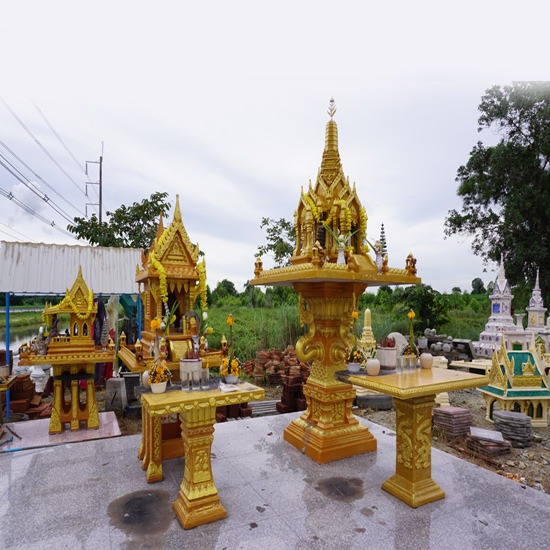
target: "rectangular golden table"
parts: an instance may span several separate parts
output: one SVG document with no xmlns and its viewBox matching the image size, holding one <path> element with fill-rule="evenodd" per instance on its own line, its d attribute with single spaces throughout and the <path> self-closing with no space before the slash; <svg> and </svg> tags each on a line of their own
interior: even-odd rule
<svg viewBox="0 0 550 550">
<path fill-rule="evenodd" d="M 390 395 L 394 398 L 394 404 L 396 411 L 396 473 L 383 484 L 382 488 L 407 504 L 415 508 L 436 500 L 444 498 L 445 494 L 431 477 L 431 456 L 432 412 L 437 393 L 477 387 L 488 384 L 488 376 L 451 370 L 434 368 L 418 370 L 414 373 L 371 376 L 364 374 L 351 374 L 343 371 L 336 373 L 339 380 Z"/>
<path fill-rule="evenodd" d="M 147 470 L 147 481 L 152 482 L 162 480 L 162 459 L 176 456 L 172 450 L 163 445 L 161 420 L 163 416 L 179 414 L 185 461 L 183 478 L 177 499 L 173 504 L 173 508 L 183 528 L 188 529 L 227 517 L 226 509 L 221 505 L 212 475 L 211 460 L 211 451 L 217 407 L 264 399 L 266 393 L 263 389 L 248 383 L 237 384 L 238 390 L 231 392 L 223 392 L 219 389 L 200 391 L 183 391 L 178 389 L 159 394 L 147 393 L 141 394 L 142 406 L 142 439 L 138 455 L 142 462 L 142 468 Z"/>
</svg>

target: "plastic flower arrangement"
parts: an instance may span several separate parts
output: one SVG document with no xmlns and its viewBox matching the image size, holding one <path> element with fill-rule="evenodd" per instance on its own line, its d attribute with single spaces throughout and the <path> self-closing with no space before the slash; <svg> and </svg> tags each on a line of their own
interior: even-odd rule
<svg viewBox="0 0 550 550">
<path fill-rule="evenodd" d="M 149 383 L 156 383 L 169 382 L 171 379 L 171 373 L 166 364 L 165 360 L 163 359 L 158 362 L 159 363 L 155 362 L 149 371 Z"/>
<path fill-rule="evenodd" d="M 357 346 L 353 346 L 350 351 L 348 358 L 348 362 L 351 363 L 362 363 L 365 359 L 363 351 Z"/>
</svg>

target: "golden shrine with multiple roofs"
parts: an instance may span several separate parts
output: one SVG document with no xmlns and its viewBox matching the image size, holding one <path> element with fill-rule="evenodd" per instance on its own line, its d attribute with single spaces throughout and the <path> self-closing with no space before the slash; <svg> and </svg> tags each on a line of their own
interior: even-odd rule
<svg viewBox="0 0 550 550">
<path fill-rule="evenodd" d="M 164 352 L 168 367 L 175 378 L 179 379 L 179 360 L 192 350 L 192 339 L 199 336 L 201 317 L 194 312 L 194 303 L 199 296 L 203 311 L 207 310 L 206 293 L 206 265 L 204 259 L 199 262 L 200 250 L 198 244 L 192 243 L 183 224 L 178 196 L 177 194 L 173 221 L 165 229 L 161 215 L 156 237 L 147 254 L 142 254 L 142 267 L 136 266 L 136 280 L 143 307 L 143 329 L 141 333 L 141 339 L 136 342 L 134 349 L 126 344 L 126 336 L 122 333 L 119 357 L 132 372 L 143 372 L 149 369 L 154 359 L 153 355 L 154 343 L 159 334 L 150 327 L 153 320 L 165 318 L 168 311 L 174 311 L 175 321 L 166 327 L 163 336 L 165 341 Z M 222 352 L 202 349 L 200 355 L 210 366 L 219 366 Z"/>
<path fill-rule="evenodd" d="M 300 322 L 308 331 L 295 343 L 298 360 L 312 363 L 311 373 L 303 390 L 308 409 L 292 422 L 284 431 L 285 440 L 318 462 L 323 463 L 376 450 L 376 440 L 365 426 L 361 426 L 352 413 L 352 405 L 356 393 L 351 385 L 337 380 L 334 374 L 345 369 L 349 351 L 356 342 L 354 327 L 357 311 L 358 299 L 368 286 L 404 284 L 419 284 L 422 280 L 416 276 L 416 261 L 411 253 L 406 259 L 404 269 L 388 267 L 388 258 L 379 242 L 371 246 L 367 239 L 367 215 L 357 195 L 355 185 L 351 189 L 348 178 L 344 175 L 339 155 L 337 126 L 333 118 L 336 111 L 334 100 L 331 99 L 328 112 L 330 118 L 326 127 L 325 147 L 315 187 L 309 186 L 307 193 L 302 190 L 294 219 L 296 242 L 290 266 L 264 270 L 262 260 L 258 258 L 255 263 L 253 285 L 292 285 L 298 293 Z M 375 255 L 374 261 L 369 254 L 371 247 Z"/>
<path fill-rule="evenodd" d="M 326 127 L 325 146 L 315 188 L 310 185 L 306 193 L 302 189 L 297 209 L 294 214 L 296 240 L 294 252 L 290 260 L 291 266 L 264 270 L 261 259 L 256 260 L 253 285 L 288 285 L 300 280 L 360 281 L 369 286 L 400 284 L 418 284 L 422 281 L 416 275 L 416 260 L 411 253 L 406 259 L 404 268 L 389 267 L 387 254 L 383 256 L 376 243 L 371 246 L 367 239 L 367 214 L 358 197 L 355 184 L 351 187 L 342 167 L 338 146 L 338 129 L 333 117 L 336 111 L 335 101 L 331 98 L 328 113 L 331 117 Z M 368 254 L 371 247 L 376 256 L 375 260 Z"/>
</svg>

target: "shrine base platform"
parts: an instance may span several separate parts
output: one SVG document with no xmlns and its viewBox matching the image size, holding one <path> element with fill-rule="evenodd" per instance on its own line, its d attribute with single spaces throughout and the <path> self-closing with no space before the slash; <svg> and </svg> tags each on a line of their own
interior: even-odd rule
<svg viewBox="0 0 550 550">
<path fill-rule="evenodd" d="M 1 546 L 9 549 L 51 548 L 114 549 L 136 548 L 275 549 L 428 549 L 457 548 L 462 549 L 547 548 L 549 533 L 546 518 L 550 507 L 550 496 L 433 448 L 432 455 L 432 475 L 447 497 L 414 509 L 380 488 L 395 471 L 395 432 L 359 418 L 377 440 L 377 451 L 320 465 L 283 440 L 283 431 L 300 412 L 216 424 L 212 453 L 212 469 L 220 499 L 227 512 L 227 518 L 187 530 L 182 529 L 170 505 L 178 496 L 184 466 L 182 457 L 163 462 L 163 481 L 147 485 L 137 454 L 141 435 L 118 437 L 4 453 L 0 451 L 0 520 Z M 115 515 L 121 504 L 136 502 L 136 498 L 146 504 L 130 508 L 131 513 L 143 513 L 124 523 Z M 157 512 L 156 521 L 148 523 L 146 512 L 147 498 Z M 16 433 L 22 423 L 14 423 Z"/>
</svg>

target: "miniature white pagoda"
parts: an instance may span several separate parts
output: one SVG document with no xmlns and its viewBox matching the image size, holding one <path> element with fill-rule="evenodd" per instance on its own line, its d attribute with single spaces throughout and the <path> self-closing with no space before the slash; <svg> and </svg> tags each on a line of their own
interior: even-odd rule
<svg viewBox="0 0 550 550">
<path fill-rule="evenodd" d="M 511 305 L 513 297 L 509 284 L 506 278 L 502 259 L 501 259 L 499 272 L 495 282 L 493 294 L 490 296 L 491 304 L 491 314 L 483 332 L 480 335 L 480 340 L 474 343 L 474 351 L 478 357 L 487 358 L 491 358 L 495 349 L 498 349 L 501 343 L 503 334 L 506 335 L 506 340 L 511 349 L 527 349 L 529 343 L 530 335 L 524 331 L 522 322 L 524 314 L 517 314 L 515 324 L 511 312 Z"/>
</svg>

